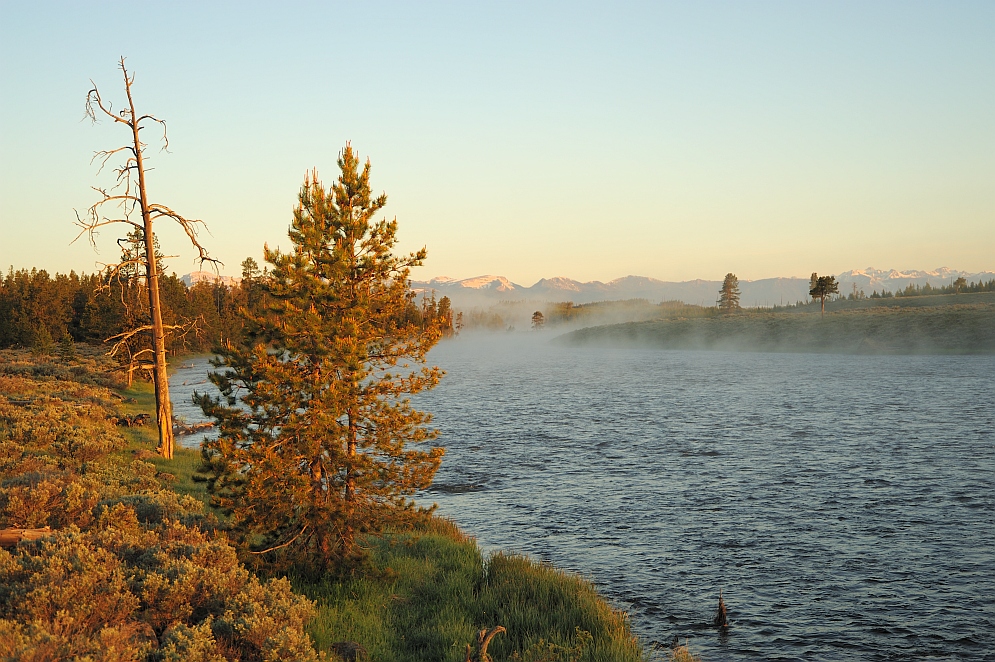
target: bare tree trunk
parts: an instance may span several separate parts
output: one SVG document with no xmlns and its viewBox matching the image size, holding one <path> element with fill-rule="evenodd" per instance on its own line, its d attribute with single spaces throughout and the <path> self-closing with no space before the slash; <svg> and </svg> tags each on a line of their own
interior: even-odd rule
<svg viewBox="0 0 995 662">
<path fill-rule="evenodd" d="M 115 169 L 117 184 L 109 189 L 94 187 L 102 198 L 89 208 L 86 220 L 77 213 L 77 225 L 82 229 L 77 238 L 87 233 L 92 244 L 97 230 L 104 226 L 121 223 L 139 232 L 144 243 L 144 256 L 125 255 L 119 263 L 108 266 L 108 280 L 121 277 L 122 271 L 130 272 L 144 265 L 149 304 L 150 323 L 117 334 L 106 341 L 117 341 L 109 354 L 113 355 L 124 348 L 129 352 L 129 384 L 135 367 L 135 358 L 127 344 L 136 334 L 151 331 L 153 360 L 151 366 L 156 398 L 156 415 L 159 437 L 158 451 L 167 459 L 174 456 L 174 441 L 172 409 L 169 394 L 165 340 L 166 332 L 181 329 L 185 332 L 195 328 L 195 323 L 164 325 L 159 287 L 160 271 L 156 256 L 156 247 L 153 223 L 159 219 L 169 219 L 180 225 L 194 248 L 198 250 L 200 262 L 220 263 L 209 256 L 197 237 L 202 221 L 184 217 L 163 204 L 150 202 L 147 194 L 143 147 L 139 134 L 144 122 L 158 123 L 162 128 L 163 149 L 169 146 L 164 121 L 152 115 L 137 115 L 131 89 L 134 77 L 129 77 L 122 57 L 119 64 L 124 80 L 129 107 L 115 113 L 110 105 L 104 103 L 95 84 L 86 96 L 86 116 L 96 123 L 98 114 L 130 128 L 132 136 L 128 144 L 112 149 L 99 151 L 94 154 L 94 160 L 99 161 L 101 170 L 116 155 L 125 156 L 124 162 Z M 107 217 L 103 211 L 106 204 L 122 209 L 123 216 Z M 130 218 L 131 210 L 141 209 L 141 223 Z M 132 175 L 137 175 L 137 186 Z"/>
<path fill-rule="evenodd" d="M 158 450 L 165 459 L 172 459 L 174 454 L 174 440 L 172 424 L 172 411 L 169 393 L 164 331 L 163 326 L 159 293 L 159 271 L 156 257 L 151 215 L 147 197 L 142 147 L 139 135 L 139 123 L 134 120 L 131 124 L 138 177 L 138 184 L 144 230 L 145 262 L 153 339 L 154 361 L 153 376 L 156 404 L 156 415 L 159 438 Z M 132 118 L 138 118 L 132 97 L 130 82 L 125 72 L 125 85 Z"/>
</svg>

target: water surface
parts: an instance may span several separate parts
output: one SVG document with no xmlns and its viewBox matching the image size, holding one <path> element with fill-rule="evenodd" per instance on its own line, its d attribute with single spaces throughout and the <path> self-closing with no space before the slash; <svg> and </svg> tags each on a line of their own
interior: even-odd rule
<svg viewBox="0 0 995 662">
<path fill-rule="evenodd" d="M 647 642 L 686 638 L 709 660 L 766 659 L 995 659 L 995 356 L 859 356 L 582 349 L 499 337 L 442 343 L 430 357 L 449 373 L 438 388 L 418 401 L 435 416 L 447 454 L 429 497 L 486 548 L 519 550 L 584 574 L 630 615 L 634 628 Z M 733 626 L 725 637 L 708 627 L 722 589 Z"/>
<path fill-rule="evenodd" d="M 444 341 L 429 357 L 449 373 L 437 389 L 416 399 L 419 406 L 433 412 L 447 453 L 432 489 L 418 499 L 435 503 L 488 550 L 517 550 L 588 576 L 613 603 L 629 613 L 634 629 L 647 642 L 686 638 L 708 661 L 760 659 L 995 659 L 995 356 L 858 356 L 587 349 L 551 346 L 540 333 Z M 205 390 L 204 361 L 173 373 L 174 398 L 179 406 L 194 388 Z M 733 626 L 724 636 L 708 626 L 722 590 Z M 202 435 L 183 439 L 186 445 L 198 444 Z M 192 421 L 199 414 L 177 408 Z"/>
</svg>

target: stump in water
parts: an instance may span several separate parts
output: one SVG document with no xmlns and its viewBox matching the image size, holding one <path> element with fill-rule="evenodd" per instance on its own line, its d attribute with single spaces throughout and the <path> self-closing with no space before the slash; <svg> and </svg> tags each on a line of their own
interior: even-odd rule
<svg viewBox="0 0 995 662">
<path fill-rule="evenodd" d="M 727 611 L 723 599 L 721 589 L 718 607 L 713 621 L 713 625 L 721 629 L 727 629 L 728 627 Z"/>
</svg>

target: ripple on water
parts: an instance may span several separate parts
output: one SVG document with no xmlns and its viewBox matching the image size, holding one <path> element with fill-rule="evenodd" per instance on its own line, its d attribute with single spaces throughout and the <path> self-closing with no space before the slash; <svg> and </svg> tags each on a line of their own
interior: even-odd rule
<svg viewBox="0 0 995 662">
<path fill-rule="evenodd" d="M 995 660 L 990 599 L 995 593 L 995 357 L 889 357 L 586 350 L 519 342 L 513 338 L 461 339 L 440 345 L 430 357 L 449 373 L 437 390 L 419 397 L 417 404 L 433 412 L 447 453 L 434 489 L 420 497 L 455 519 L 488 550 L 511 549 L 535 555 L 589 577 L 631 617 L 635 629 L 647 641 L 686 638 L 709 659 L 898 659 L 933 655 Z M 721 588 L 734 626 L 724 638 L 708 626 Z"/>
<path fill-rule="evenodd" d="M 590 577 L 604 594 L 630 613 L 633 626 L 646 642 L 686 638 L 709 660 L 766 659 L 896 659 L 922 658 L 995 659 L 995 357 L 889 357 L 589 350 L 551 347 L 510 337 L 443 342 L 430 357 L 449 372 L 437 390 L 418 397 L 415 403 L 434 413 L 447 453 L 434 485 L 419 500 L 436 503 L 487 549 L 525 552 Z M 204 418 L 189 396 L 209 389 L 206 358 L 177 369 L 170 381 L 176 413 L 191 423 Z M 725 596 L 733 628 L 723 637 L 709 627 L 720 589 Z M 179 438 L 184 445 L 196 447 L 208 433 Z"/>
</svg>

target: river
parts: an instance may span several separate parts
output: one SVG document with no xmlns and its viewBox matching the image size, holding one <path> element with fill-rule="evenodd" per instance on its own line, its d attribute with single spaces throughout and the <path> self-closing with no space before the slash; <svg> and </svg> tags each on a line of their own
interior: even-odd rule
<svg viewBox="0 0 995 662">
<path fill-rule="evenodd" d="M 868 356 L 585 349 L 553 346 L 539 334 L 511 334 L 443 341 L 429 357 L 449 373 L 436 390 L 416 398 L 417 405 L 432 412 L 447 454 L 432 488 L 418 498 L 458 522 L 487 551 L 512 549 L 589 577 L 612 603 L 628 612 L 634 629 L 646 643 L 685 639 L 709 661 L 760 659 L 995 659 L 995 356 Z M 172 382 L 178 410 L 193 388 L 205 389 L 203 360 L 175 373 Z M 724 635 L 709 626 L 722 590 L 732 627 Z"/>
</svg>

